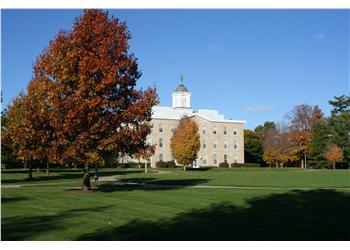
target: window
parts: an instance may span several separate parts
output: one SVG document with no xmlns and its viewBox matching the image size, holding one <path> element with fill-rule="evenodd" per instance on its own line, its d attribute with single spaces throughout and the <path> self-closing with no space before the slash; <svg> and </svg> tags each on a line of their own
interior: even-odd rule
<svg viewBox="0 0 350 250">
<path fill-rule="evenodd" d="M 174 132 L 175 128 L 175 126 L 173 124 L 171 127 L 171 132 Z"/>
<path fill-rule="evenodd" d="M 227 128 L 225 126 L 224 128 L 223 132 L 224 130 L 224 135 L 227 135 Z"/>
<path fill-rule="evenodd" d="M 159 154 L 159 161 L 163 161 L 163 154 Z"/>
<path fill-rule="evenodd" d="M 216 136 L 217 132 L 217 128 L 215 126 L 213 129 L 213 134 L 215 134 Z"/>
<path fill-rule="evenodd" d="M 206 134 L 207 129 L 208 128 L 204 127 L 202 129 L 202 134 Z"/>
<path fill-rule="evenodd" d="M 204 155 L 202 161 L 202 162 L 205 166 L 207 163 L 207 159 L 206 155 Z"/>
<path fill-rule="evenodd" d="M 203 147 L 205 149 L 207 145 L 206 144 L 206 139 L 203 139 L 202 145 L 202 149 Z"/>
<path fill-rule="evenodd" d="M 159 147 L 163 147 L 163 138 L 159 138 Z"/>
<path fill-rule="evenodd" d="M 235 139 L 234 141 L 234 145 L 233 143 L 234 149 L 235 149 L 239 148 L 238 147 L 237 141 Z"/>
<path fill-rule="evenodd" d="M 214 141 L 213 148 L 216 149 L 217 147 L 217 141 Z"/>
<path fill-rule="evenodd" d="M 217 154 L 213 154 L 213 164 L 216 165 L 217 165 Z"/>
<path fill-rule="evenodd" d="M 228 149 L 228 145 L 227 141 L 224 141 L 224 149 L 227 150 Z"/>
<path fill-rule="evenodd" d="M 234 163 L 238 163 L 238 157 L 235 153 L 235 155 L 233 155 Z"/>
<path fill-rule="evenodd" d="M 161 124 L 159 124 L 159 132 L 163 132 L 163 125 Z"/>
<path fill-rule="evenodd" d="M 233 134 L 236 135 L 237 135 L 237 129 L 234 129 Z"/>
<path fill-rule="evenodd" d="M 224 154 L 224 162 L 227 163 L 227 154 Z"/>
</svg>

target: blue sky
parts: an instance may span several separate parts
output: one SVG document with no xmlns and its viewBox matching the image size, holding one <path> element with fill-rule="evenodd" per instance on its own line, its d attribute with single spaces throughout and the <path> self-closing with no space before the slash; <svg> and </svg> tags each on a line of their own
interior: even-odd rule
<svg viewBox="0 0 350 250">
<path fill-rule="evenodd" d="M 192 93 L 192 105 L 193 109 L 203 108 L 216 109 L 227 118 L 247 120 L 246 128 L 252 128 L 267 121 L 280 121 L 284 115 L 296 105 L 304 103 L 319 105 L 327 116 L 330 110 L 328 102 L 334 95 L 349 94 L 349 10 L 119 10 L 113 9 L 108 12 L 126 22 L 133 37 L 130 41 L 130 50 L 138 57 L 139 67 L 143 74 L 138 85 L 144 87 L 156 83 L 161 105 L 171 106 L 171 93 L 176 87 L 180 79 L 180 75 L 184 75 L 184 83 Z M 36 57 L 60 29 L 70 29 L 75 17 L 81 14 L 83 10 L 1 10 L 1 78 L 4 106 L 23 89 L 24 91 L 32 75 L 32 67 Z"/>
</svg>

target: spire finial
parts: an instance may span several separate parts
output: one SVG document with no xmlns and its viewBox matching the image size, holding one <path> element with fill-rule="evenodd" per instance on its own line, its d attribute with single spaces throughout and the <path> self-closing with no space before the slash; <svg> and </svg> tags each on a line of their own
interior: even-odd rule
<svg viewBox="0 0 350 250">
<path fill-rule="evenodd" d="M 180 82 L 183 83 L 183 75 L 181 75 L 180 78 Z"/>
</svg>

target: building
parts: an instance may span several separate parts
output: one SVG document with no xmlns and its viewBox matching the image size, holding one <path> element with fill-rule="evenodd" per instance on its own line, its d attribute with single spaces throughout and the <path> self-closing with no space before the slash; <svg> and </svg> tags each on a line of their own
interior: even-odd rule
<svg viewBox="0 0 350 250">
<path fill-rule="evenodd" d="M 244 163 L 244 127 L 245 121 L 237 120 L 225 119 L 223 115 L 216 110 L 202 109 L 195 111 L 191 108 L 191 94 L 182 82 L 180 83 L 172 94 L 172 107 L 160 106 L 153 107 L 152 123 L 153 127 L 152 132 L 148 139 L 148 143 L 156 145 L 156 150 L 151 159 L 151 167 L 155 167 L 156 161 L 169 161 L 174 160 L 172 154 L 170 145 L 172 134 L 180 119 L 184 116 L 192 117 L 198 125 L 200 137 L 201 145 L 197 160 L 194 162 L 194 166 L 200 167 L 203 166 L 218 166 L 220 162 L 235 163 Z"/>
</svg>

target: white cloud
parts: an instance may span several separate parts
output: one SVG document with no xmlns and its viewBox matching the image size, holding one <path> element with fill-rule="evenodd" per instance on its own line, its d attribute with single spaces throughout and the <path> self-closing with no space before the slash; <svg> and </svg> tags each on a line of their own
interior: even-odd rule
<svg viewBox="0 0 350 250">
<path fill-rule="evenodd" d="M 268 109 L 270 109 L 268 105 L 256 105 L 254 106 L 247 106 L 245 109 L 246 112 L 266 112 L 270 110 Z"/>
<path fill-rule="evenodd" d="M 313 38 L 316 40 L 323 40 L 327 39 L 327 37 L 324 33 L 320 32 L 315 34 L 314 33 Z"/>
</svg>

